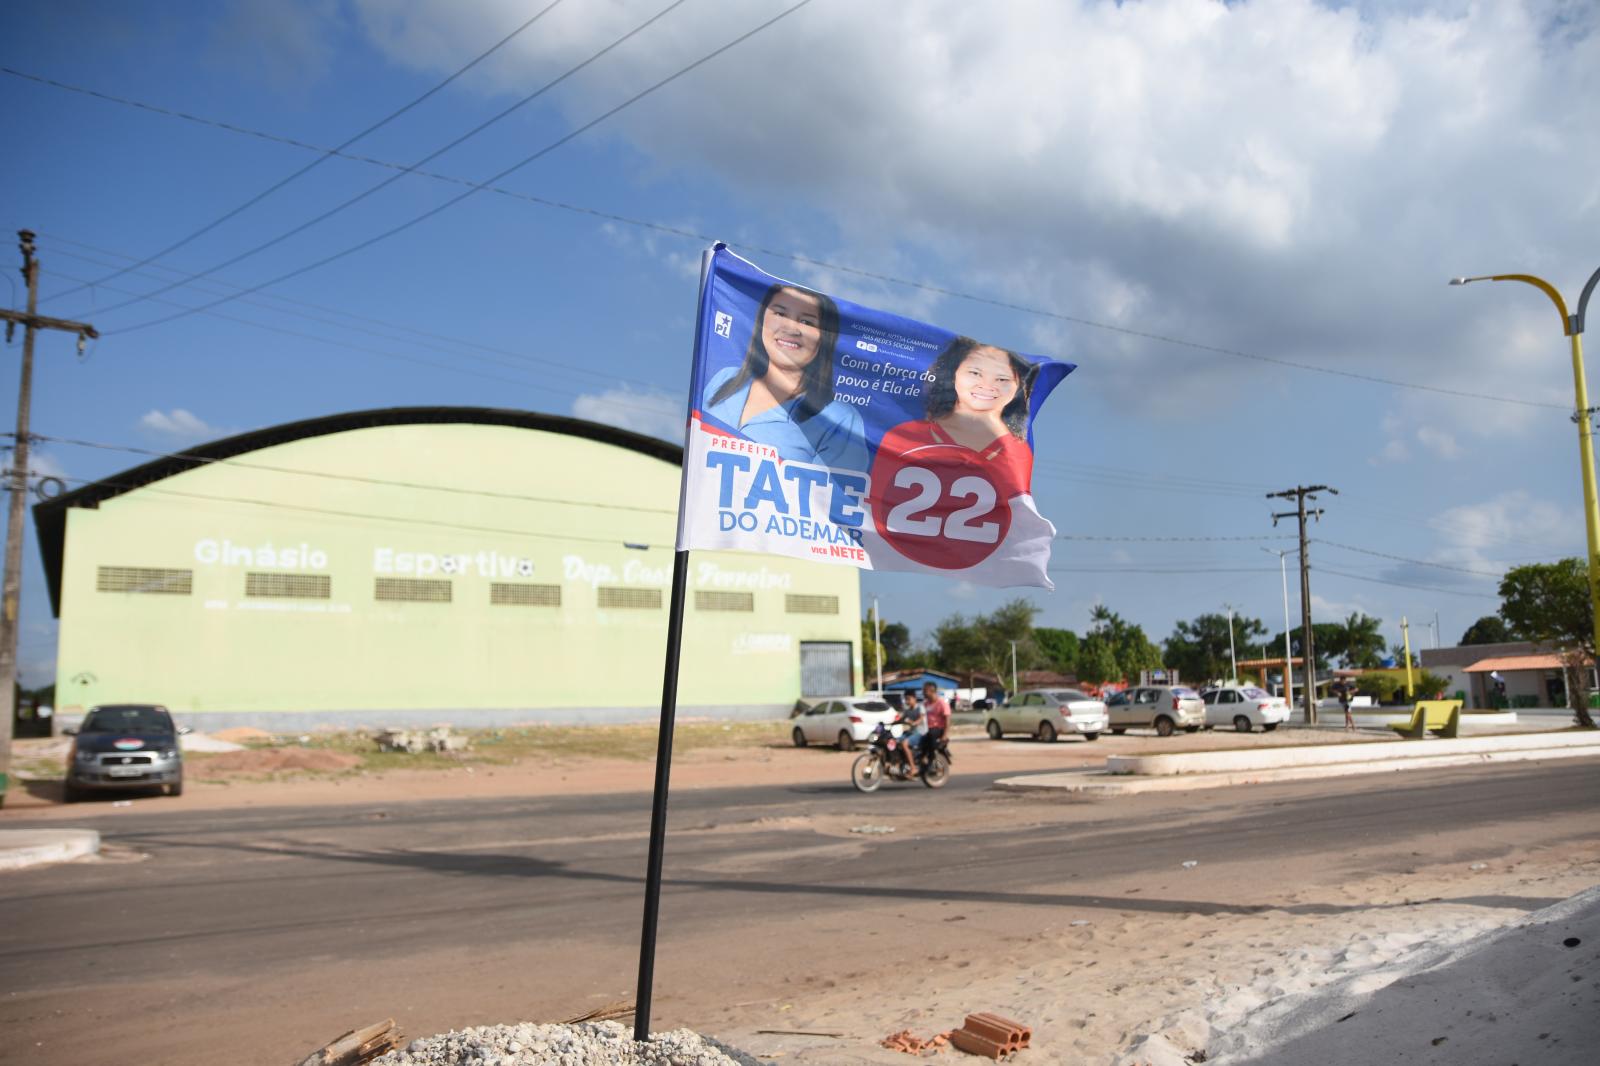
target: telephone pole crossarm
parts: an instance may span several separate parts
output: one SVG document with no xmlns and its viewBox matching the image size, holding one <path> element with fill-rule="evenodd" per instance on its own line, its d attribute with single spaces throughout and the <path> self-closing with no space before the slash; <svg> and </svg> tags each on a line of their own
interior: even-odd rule
<svg viewBox="0 0 1600 1066">
<path fill-rule="evenodd" d="M 52 329 L 75 334 L 90 339 L 98 339 L 99 335 L 95 327 L 86 323 L 0 308 L 0 319 L 9 323 L 35 329 Z"/>
</svg>

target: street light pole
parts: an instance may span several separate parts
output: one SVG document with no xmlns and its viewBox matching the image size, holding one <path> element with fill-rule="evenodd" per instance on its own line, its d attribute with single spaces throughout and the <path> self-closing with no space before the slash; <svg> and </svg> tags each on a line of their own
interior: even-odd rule
<svg viewBox="0 0 1600 1066">
<path fill-rule="evenodd" d="M 1230 657 L 1231 671 L 1230 682 L 1237 683 L 1238 678 L 1237 671 L 1237 663 L 1234 638 L 1233 609 L 1230 605 L 1225 605 L 1228 613 L 1230 644 Z"/>
<path fill-rule="evenodd" d="M 1292 709 L 1294 699 L 1292 685 L 1292 653 L 1290 639 L 1290 620 L 1286 570 L 1286 558 L 1289 551 L 1279 551 L 1264 547 L 1260 549 L 1270 554 L 1275 554 L 1279 557 L 1282 586 L 1284 621 L 1285 630 L 1284 637 L 1285 666 L 1284 673 L 1284 698 Z"/>
<path fill-rule="evenodd" d="M 877 684 L 877 690 L 880 700 L 883 695 L 883 650 L 881 638 L 881 615 L 879 611 L 878 598 L 874 595 L 873 602 L 873 613 L 876 650 L 874 657 L 876 662 Z"/>
<path fill-rule="evenodd" d="M 1582 290 L 1575 313 L 1569 315 L 1566 304 L 1559 291 L 1549 283 L 1533 275 L 1517 274 L 1453 278 L 1449 284 L 1462 285 L 1478 281 L 1518 281 L 1539 288 L 1552 300 L 1561 316 L 1564 334 L 1570 338 L 1575 394 L 1575 410 L 1573 416 L 1579 431 L 1581 473 L 1585 509 L 1588 561 L 1587 569 L 1591 602 L 1593 634 L 1596 646 L 1600 648 L 1600 503 L 1597 498 L 1591 418 L 1594 412 L 1589 406 L 1580 338 L 1584 330 L 1587 305 L 1600 280 L 1600 269 L 1595 269 Z"/>
</svg>

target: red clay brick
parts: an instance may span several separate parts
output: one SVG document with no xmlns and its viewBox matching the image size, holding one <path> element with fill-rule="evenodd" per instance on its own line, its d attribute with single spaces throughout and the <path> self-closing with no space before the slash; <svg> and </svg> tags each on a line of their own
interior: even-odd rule
<svg viewBox="0 0 1600 1066">
<path fill-rule="evenodd" d="M 1006 1045 L 983 1037 L 963 1028 L 952 1032 L 951 1041 L 957 1048 L 967 1053 L 988 1057 L 997 1061 L 1010 1052 Z"/>
</svg>

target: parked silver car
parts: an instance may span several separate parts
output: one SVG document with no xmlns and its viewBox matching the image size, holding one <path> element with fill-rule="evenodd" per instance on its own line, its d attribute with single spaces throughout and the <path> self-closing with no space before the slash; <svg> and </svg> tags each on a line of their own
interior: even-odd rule
<svg viewBox="0 0 1600 1066">
<path fill-rule="evenodd" d="M 1153 727 L 1159 736 L 1169 736 L 1179 727 L 1190 733 L 1198 731 L 1205 721 L 1205 705 L 1198 692 L 1185 686 L 1149 686 L 1130 688 L 1112 697 L 1106 704 L 1112 732 L 1120 735 L 1130 727 Z"/>
<path fill-rule="evenodd" d="M 1051 689 L 1019 693 L 1002 706 L 988 710 L 985 717 L 985 727 L 990 739 L 999 740 L 1007 733 L 1027 733 L 1044 742 L 1054 742 L 1060 733 L 1076 733 L 1088 741 L 1096 740 L 1107 727 L 1107 710 L 1104 702 L 1075 689 Z"/>
</svg>

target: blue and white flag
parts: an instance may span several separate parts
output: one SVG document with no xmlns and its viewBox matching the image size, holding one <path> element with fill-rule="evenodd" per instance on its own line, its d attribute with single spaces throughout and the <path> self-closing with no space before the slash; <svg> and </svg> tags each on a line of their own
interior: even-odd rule
<svg viewBox="0 0 1600 1066">
<path fill-rule="evenodd" d="M 764 552 L 873 569 L 928 571 L 987 585 L 1053 587 L 1046 574 L 1055 528 L 1039 514 L 1031 494 L 1032 420 L 1054 387 L 1075 368 L 1073 364 L 1022 354 L 772 278 L 719 244 L 707 253 L 694 356 L 677 548 Z"/>
</svg>

